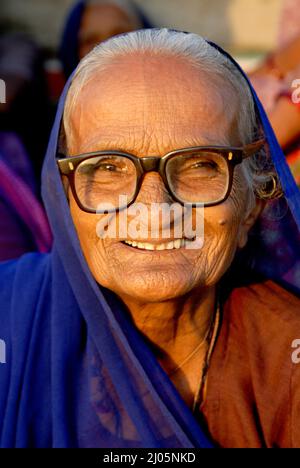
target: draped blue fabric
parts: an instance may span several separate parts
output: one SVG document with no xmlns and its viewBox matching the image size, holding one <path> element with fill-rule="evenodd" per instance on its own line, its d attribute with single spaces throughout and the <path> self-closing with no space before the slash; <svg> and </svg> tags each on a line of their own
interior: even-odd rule
<svg viewBox="0 0 300 468">
<path fill-rule="evenodd" d="M 166 374 L 160 366 L 144 338 L 132 324 L 121 303 L 115 295 L 95 282 L 82 253 L 56 163 L 57 145 L 62 114 L 70 79 L 62 95 L 51 135 L 43 170 L 43 197 L 54 236 L 54 245 L 51 254 L 27 254 L 17 261 L 0 264 L 1 285 L 0 290 L 0 339 L 6 343 L 5 363 L 0 363 L 0 447 L 170 447 L 174 448 L 211 447 L 211 443 L 198 421 L 182 399 Z M 267 138 L 273 142 L 270 148 L 273 160 L 280 160 L 277 169 L 283 185 L 287 189 L 285 197 L 286 208 L 275 222 L 283 244 L 281 248 L 292 256 L 296 247 L 299 195 L 289 188 L 292 184 L 290 173 L 281 159 L 281 151 L 257 99 L 254 95 Z M 270 270 L 275 279 L 296 290 L 299 286 L 296 280 L 295 266 L 299 258 L 288 259 L 288 269 L 282 268 L 285 258 L 274 253 L 274 247 L 261 220 L 257 225 L 254 240 L 264 252 L 266 265 L 262 266 L 261 251 L 251 249 L 251 261 L 246 257 L 241 260 L 260 275 Z M 292 277 L 283 278 L 288 272 Z"/>
<path fill-rule="evenodd" d="M 65 76 L 69 77 L 76 67 L 79 61 L 78 50 L 78 35 L 84 10 L 85 8 L 86 0 L 81 0 L 73 5 L 70 10 L 64 27 L 59 50 L 59 57 L 62 63 Z M 144 14 L 134 3 L 132 6 L 141 22 L 143 28 L 151 28 L 152 25 Z"/>
<path fill-rule="evenodd" d="M 79 61 L 78 48 L 78 35 L 80 27 L 81 21 L 85 6 L 85 1 L 78 1 L 71 9 L 68 15 L 64 28 L 61 40 L 59 51 L 59 57 L 62 63 L 64 72 L 66 77 L 69 77 L 73 71 L 76 67 Z"/>
</svg>

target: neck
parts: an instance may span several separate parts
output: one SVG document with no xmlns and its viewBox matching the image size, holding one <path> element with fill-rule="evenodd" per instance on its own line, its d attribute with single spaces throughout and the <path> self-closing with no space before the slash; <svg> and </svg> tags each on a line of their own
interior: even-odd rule
<svg viewBox="0 0 300 468">
<path fill-rule="evenodd" d="M 170 371 L 175 368 L 204 340 L 211 325 L 215 308 L 216 295 L 215 286 L 205 288 L 198 288 L 186 295 L 179 298 L 156 303 L 148 303 L 134 300 L 128 297 L 120 297 L 127 307 L 135 325 L 149 342 L 157 358 L 166 370 Z"/>
</svg>

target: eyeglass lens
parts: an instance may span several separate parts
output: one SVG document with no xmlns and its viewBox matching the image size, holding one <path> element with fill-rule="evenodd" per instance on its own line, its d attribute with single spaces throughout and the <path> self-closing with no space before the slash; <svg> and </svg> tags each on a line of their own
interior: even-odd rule
<svg viewBox="0 0 300 468">
<path fill-rule="evenodd" d="M 125 156 L 111 155 L 107 154 L 90 158 L 81 162 L 75 171 L 75 187 L 77 195 L 82 205 L 90 209 L 100 210 L 108 205 L 115 208 L 120 208 L 120 195 L 125 196 L 121 200 L 126 198 L 128 203 L 132 201 L 136 191 L 137 179 L 137 170 L 133 161 Z M 188 203 L 204 203 L 216 201 L 224 197 L 227 191 L 229 182 L 229 174 L 227 162 L 219 153 L 198 151 L 200 152 L 176 154 L 166 162 L 166 177 L 171 191 L 180 201 Z"/>
</svg>

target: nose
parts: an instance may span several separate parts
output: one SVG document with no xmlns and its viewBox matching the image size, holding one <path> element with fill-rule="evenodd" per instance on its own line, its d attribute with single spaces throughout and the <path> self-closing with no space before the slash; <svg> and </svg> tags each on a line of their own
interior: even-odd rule
<svg viewBox="0 0 300 468">
<path fill-rule="evenodd" d="M 168 190 L 159 174 L 155 172 L 147 172 L 144 176 L 136 201 L 142 203 L 146 204 L 157 203 L 166 203 L 170 204 L 175 202 Z"/>
<path fill-rule="evenodd" d="M 183 218 L 184 212 L 181 205 L 175 201 L 165 185 L 160 175 L 156 172 L 149 172 L 144 175 L 141 187 L 136 200 L 135 203 L 141 203 L 147 207 L 148 217 L 144 220 L 140 220 L 140 225 L 143 226 L 143 223 L 147 223 L 151 230 L 148 234 L 148 238 L 169 238 L 174 237 L 176 232 L 176 237 L 182 237 Z"/>
</svg>

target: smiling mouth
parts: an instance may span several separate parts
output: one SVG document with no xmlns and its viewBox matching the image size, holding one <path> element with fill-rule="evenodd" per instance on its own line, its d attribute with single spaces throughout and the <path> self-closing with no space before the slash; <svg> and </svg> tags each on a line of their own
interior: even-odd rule
<svg viewBox="0 0 300 468">
<path fill-rule="evenodd" d="M 128 240 L 122 241 L 122 243 L 136 249 L 143 250 L 153 250 L 151 251 L 160 250 L 158 251 L 166 250 L 170 250 L 184 248 L 188 247 L 193 241 L 194 243 L 194 239 L 188 240 L 190 239 L 177 239 L 175 240 L 159 243 L 141 242 Z"/>
</svg>

